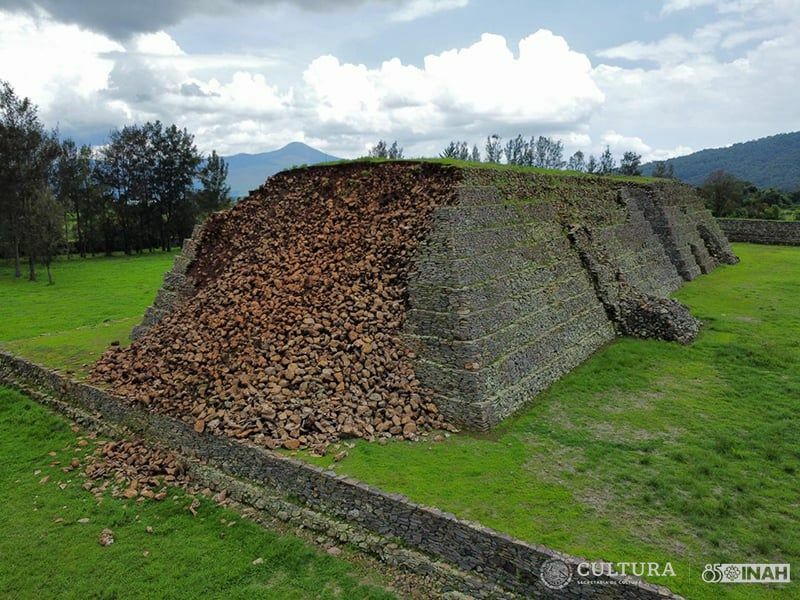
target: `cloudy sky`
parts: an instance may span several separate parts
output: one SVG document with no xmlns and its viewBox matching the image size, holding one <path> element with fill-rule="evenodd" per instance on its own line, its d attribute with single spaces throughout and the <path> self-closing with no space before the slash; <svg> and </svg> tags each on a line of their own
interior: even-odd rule
<svg viewBox="0 0 800 600">
<path fill-rule="evenodd" d="M 800 0 L 567 0 L 557 3 L 532 0 L 39 0 L 0 0 L 0 76 L 39 105 L 44 122 L 83 143 L 102 143 L 111 127 L 158 118 L 194 131 L 200 150 L 225 153 L 269 151 L 296 139 L 342 157 L 360 156 L 377 138 L 398 139 L 409 155 L 436 155 L 451 138 L 481 143 L 487 134 L 552 135 L 563 139 L 569 149 L 596 152 L 608 143 L 617 154 L 630 148 L 653 160 L 800 128 Z"/>
</svg>

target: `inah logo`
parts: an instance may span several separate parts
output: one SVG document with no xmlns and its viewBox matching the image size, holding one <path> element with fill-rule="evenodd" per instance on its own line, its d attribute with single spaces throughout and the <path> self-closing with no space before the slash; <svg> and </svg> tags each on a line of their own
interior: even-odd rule
<svg viewBox="0 0 800 600">
<path fill-rule="evenodd" d="M 707 583 L 790 583 L 790 565 L 779 563 L 752 563 L 720 564 L 706 564 L 701 578 Z"/>
<path fill-rule="evenodd" d="M 559 559 L 548 559 L 542 565 L 540 571 L 540 577 L 544 585 L 551 589 L 562 589 L 568 585 L 572 578 L 572 571 L 570 566 L 565 562 Z"/>
</svg>

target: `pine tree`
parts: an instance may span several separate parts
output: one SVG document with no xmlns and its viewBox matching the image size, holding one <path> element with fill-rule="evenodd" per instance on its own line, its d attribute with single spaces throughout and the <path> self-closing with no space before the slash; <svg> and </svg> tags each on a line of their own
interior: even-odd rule
<svg viewBox="0 0 800 600">
<path fill-rule="evenodd" d="M 631 151 L 624 152 L 620 165 L 619 173 L 626 175 L 637 176 L 641 175 L 641 155 Z"/>
<path fill-rule="evenodd" d="M 201 220 L 213 212 L 228 208 L 231 204 L 230 187 L 227 183 L 228 163 L 213 150 L 198 172 L 198 177 L 201 187 L 195 194 L 195 200 L 199 214 Z"/>
<path fill-rule="evenodd" d="M 613 173 L 616 167 L 616 163 L 608 145 L 607 145 L 605 149 L 601 155 L 597 172 L 601 174 L 608 174 Z"/>
<path fill-rule="evenodd" d="M 501 163 L 503 151 L 502 142 L 502 138 L 496 134 L 487 137 L 485 148 L 486 152 L 486 162 L 491 163 Z"/>
<path fill-rule="evenodd" d="M 578 150 L 571 156 L 567 164 L 567 169 L 573 171 L 584 172 L 587 168 L 584 157 L 584 153 L 582 151 Z"/>
<path fill-rule="evenodd" d="M 658 178 L 675 179 L 674 171 L 674 167 L 672 162 L 664 161 L 658 161 L 654 163 L 654 168 L 652 173 L 652 177 Z"/>
</svg>

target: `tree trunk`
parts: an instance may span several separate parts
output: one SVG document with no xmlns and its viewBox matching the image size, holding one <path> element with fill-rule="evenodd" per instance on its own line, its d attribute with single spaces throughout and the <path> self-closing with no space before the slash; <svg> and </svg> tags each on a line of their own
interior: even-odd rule
<svg viewBox="0 0 800 600">
<path fill-rule="evenodd" d="M 64 237 L 65 242 L 67 258 L 69 260 L 71 259 L 70 250 L 69 237 L 68 214 L 67 210 L 65 208 L 64 215 L 64 225 L 65 239 Z M 49 275 L 49 266 L 48 268 L 48 277 Z"/>
<path fill-rule="evenodd" d="M 29 281 L 36 281 L 36 276 L 35 261 L 32 253 L 29 253 L 28 259 L 29 267 Z"/>
<path fill-rule="evenodd" d="M 21 268 L 19 246 L 19 241 L 15 239 L 14 246 L 14 258 L 15 278 L 21 278 Z"/>
<path fill-rule="evenodd" d="M 48 285 L 53 285 L 54 283 L 51 272 L 50 264 L 49 261 L 46 265 L 47 274 L 48 278 Z"/>
<path fill-rule="evenodd" d="M 84 237 L 84 225 L 82 221 L 81 213 L 78 207 L 77 202 L 75 207 L 76 213 L 76 225 L 77 241 L 78 251 L 81 258 L 86 258 L 86 245 Z"/>
</svg>

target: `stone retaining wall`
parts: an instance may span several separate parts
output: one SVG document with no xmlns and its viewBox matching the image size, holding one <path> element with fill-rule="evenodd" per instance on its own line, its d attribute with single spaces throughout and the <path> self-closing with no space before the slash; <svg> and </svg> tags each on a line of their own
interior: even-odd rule
<svg viewBox="0 0 800 600">
<path fill-rule="evenodd" d="M 780 245 L 800 245 L 800 221 L 781 221 L 719 218 L 717 222 L 730 241 Z"/>
<path fill-rule="evenodd" d="M 418 356 L 415 370 L 422 383 L 435 391 L 436 404 L 451 421 L 484 431 L 504 419 L 619 334 L 690 341 L 699 327 L 686 308 L 665 298 L 687 281 L 724 263 L 737 262 L 724 236 L 692 188 L 674 182 L 641 183 L 609 178 L 532 173 L 491 169 L 464 169 L 457 204 L 436 208 L 430 232 L 418 251 L 409 285 L 409 305 L 404 338 Z"/>
<path fill-rule="evenodd" d="M 610 598 L 649 599 L 675 597 L 668 589 L 628 577 L 600 577 L 602 584 L 582 585 L 573 581 L 562 589 L 552 590 L 543 585 L 539 577 L 540 567 L 544 561 L 557 558 L 574 567 L 582 559 L 561 554 L 547 548 L 517 540 L 477 524 L 458 519 L 437 509 L 415 504 L 403 496 L 384 492 L 357 481 L 273 452 L 222 436 L 196 433 L 185 424 L 160 415 L 147 413 L 98 388 L 68 379 L 57 373 L 4 353 L 0 353 L 0 381 L 18 387 L 37 390 L 63 405 L 84 411 L 100 422 L 106 422 L 184 455 L 200 460 L 228 475 L 279 491 L 306 507 L 386 538 L 393 538 L 407 547 L 448 563 L 467 574 L 472 574 L 488 582 L 487 586 L 468 590 L 478 597 L 502 597 L 493 585 L 525 597 L 556 598 Z"/>
<path fill-rule="evenodd" d="M 163 283 L 157 294 L 153 304 L 147 308 L 142 322 L 133 329 L 130 336 L 134 340 L 139 338 L 151 327 L 173 311 L 177 305 L 194 294 L 194 283 L 187 273 L 188 268 L 195 256 L 195 252 L 202 236 L 202 225 L 196 225 L 191 237 L 184 240 L 181 252 L 175 257 L 172 269 L 164 275 Z"/>
</svg>

